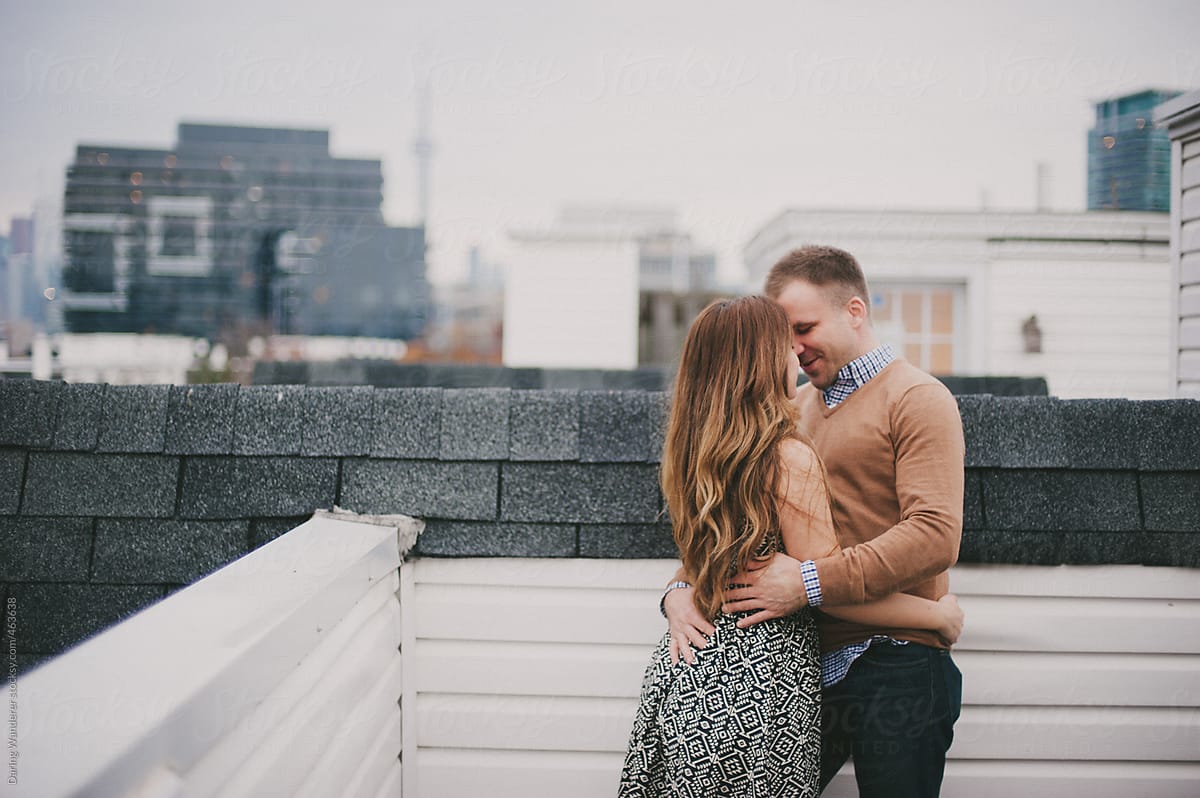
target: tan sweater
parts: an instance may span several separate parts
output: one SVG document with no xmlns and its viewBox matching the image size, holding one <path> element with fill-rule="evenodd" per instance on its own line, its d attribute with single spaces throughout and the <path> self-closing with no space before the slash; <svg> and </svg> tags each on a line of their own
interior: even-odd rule
<svg viewBox="0 0 1200 798">
<path fill-rule="evenodd" d="M 900 591 L 936 600 L 948 591 L 948 569 L 957 560 L 962 528 L 965 449 L 961 421 L 955 399 L 939 381 L 903 360 L 896 360 L 832 410 L 825 406 L 821 392 L 810 385 L 803 386 L 797 400 L 801 413 L 800 429 L 811 438 L 826 467 L 842 552 L 816 561 L 824 603 L 831 605 L 863 603 Z M 822 649 L 830 650 L 880 634 L 940 647 L 936 634 L 923 630 L 873 628 L 822 616 Z"/>
</svg>

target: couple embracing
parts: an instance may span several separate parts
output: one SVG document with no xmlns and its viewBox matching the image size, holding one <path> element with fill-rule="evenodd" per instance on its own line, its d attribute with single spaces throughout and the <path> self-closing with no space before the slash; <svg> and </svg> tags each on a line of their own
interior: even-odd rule
<svg viewBox="0 0 1200 798">
<path fill-rule="evenodd" d="M 852 255 L 832 247 L 805 247 L 787 254 L 768 274 L 764 296 L 714 302 L 697 317 L 686 338 L 674 389 L 660 476 L 683 564 L 660 604 L 670 627 L 648 665 L 620 784 L 620 796 L 754 797 L 816 796 L 850 757 L 861 796 L 937 796 L 961 701 L 961 676 L 948 652 L 961 630 L 963 615 L 948 587 L 948 570 L 957 558 L 962 525 L 964 441 L 956 401 L 941 383 L 879 344 L 871 325 L 868 287 Z M 799 369 L 810 382 L 797 390 Z"/>
</svg>

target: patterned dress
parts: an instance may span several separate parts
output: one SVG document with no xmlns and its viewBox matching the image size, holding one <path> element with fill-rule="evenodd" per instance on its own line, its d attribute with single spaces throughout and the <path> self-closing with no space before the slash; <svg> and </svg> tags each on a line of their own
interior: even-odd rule
<svg viewBox="0 0 1200 798">
<path fill-rule="evenodd" d="M 735 615 L 719 615 L 708 647 L 696 652 L 696 665 L 670 664 L 669 633 L 659 643 L 646 670 L 640 700 L 620 782 L 620 797 L 664 796 L 694 798 L 774 798 L 818 795 L 820 742 L 820 674 L 817 630 L 807 607 L 798 614 L 738 629 Z"/>
</svg>

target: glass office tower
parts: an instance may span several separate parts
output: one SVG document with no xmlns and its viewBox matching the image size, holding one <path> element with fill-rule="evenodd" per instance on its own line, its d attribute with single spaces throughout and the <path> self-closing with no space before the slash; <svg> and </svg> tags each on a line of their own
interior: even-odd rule
<svg viewBox="0 0 1200 798">
<path fill-rule="evenodd" d="M 1088 134 L 1088 210 L 1132 210 L 1170 212 L 1170 144 L 1165 130 L 1156 130 L 1152 122 L 1153 108 L 1159 104 L 1176 96 L 1179 92 L 1148 90 L 1104 100 L 1095 104 L 1095 124 Z"/>
</svg>

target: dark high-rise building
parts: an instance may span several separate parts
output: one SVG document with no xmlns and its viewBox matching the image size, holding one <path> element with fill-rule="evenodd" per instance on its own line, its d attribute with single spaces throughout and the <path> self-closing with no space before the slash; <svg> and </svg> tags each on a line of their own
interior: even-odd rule
<svg viewBox="0 0 1200 798">
<path fill-rule="evenodd" d="M 1095 125 L 1088 133 L 1088 210 L 1131 210 L 1168 212 L 1170 208 L 1170 144 L 1165 130 L 1157 130 L 1152 123 L 1153 108 L 1180 93 L 1170 91 L 1147 90 L 1109 99 L 1095 103 Z"/>
<path fill-rule="evenodd" d="M 230 332 L 248 327 L 286 333 L 412 338 L 420 334 L 431 302 L 426 278 L 424 228 L 389 228 L 382 219 L 382 162 L 331 157 L 328 131 L 242 127 L 183 123 L 175 147 L 159 150 L 81 143 L 67 172 L 63 220 L 65 255 L 62 295 L 66 327 L 75 332 L 131 331 L 184 334 L 217 340 Z"/>
</svg>

